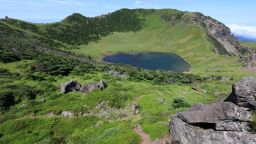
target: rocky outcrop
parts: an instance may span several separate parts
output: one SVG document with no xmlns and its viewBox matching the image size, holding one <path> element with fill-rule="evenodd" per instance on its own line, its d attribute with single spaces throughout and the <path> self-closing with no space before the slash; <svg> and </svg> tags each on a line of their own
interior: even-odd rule
<svg viewBox="0 0 256 144">
<path fill-rule="evenodd" d="M 103 89 L 107 88 L 107 85 L 105 81 L 101 80 L 97 83 L 89 84 L 88 84 L 81 87 L 79 91 L 85 93 L 87 93 L 97 89 L 101 90 L 105 90 Z"/>
<path fill-rule="evenodd" d="M 120 78 L 124 78 L 128 77 L 128 74 L 127 73 L 117 72 L 119 71 L 110 70 L 108 73 L 113 76 L 116 77 Z"/>
<path fill-rule="evenodd" d="M 214 103 L 209 105 L 199 104 L 192 107 L 186 111 L 177 114 L 172 117 L 172 121 L 170 123 L 170 130 L 173 144 L 256 144 L 256 134 L 252 133 L 253 112 L 254 108 L 252 105 L 255 103 L 254 97 L 254 93 L 256 88 L 256 78 L 246 77 L 241 80 L 233 85 L 232 94 L 223 102 Z"/>
<path fill-rule="evenodd" d="M 208 34 L 208 40 L 215 46 L 214 51 L 220 54 L 231 55 L 235 55 L 240 57 L 240 60 L 243 64 L 245 68 L 256 71 L 256 52 L 253 48 L 245 47 L 240 45 L 239 42 L 231 32 L 229 28 L 222 23 L 208 16 L 206 16 L 201 13 L 196 12 L 191 14 L 193 15 L 192 16 L 189 21 L 192 21 L 192 23 L 196 23 L 201 25 L 204 29 L 205 28 Z"/>
<path fill-rule="evenodd" d="M 224 130 L 217 130 L 205 127 L 205 128 L 188 124 L 182 120 L 181 120 L 177 115 L 172 118 L 172 122 L 170 125 L 171 132 L 172 144 L 255 144 L 256 142 L 256 135 L 248 132 L 243 132 L 231 130 L 231 131 L 226 129 Z"/>
<path fill-rule="evenodd" d="M 232 55 L 240 55 L 241 52 L 243 48 L 239 43 L 237 39 L 234 37 L 229 28 L 222 23 L 208 16 L 203 15 L 204 14 L 196 12 L 192 13 L 191 21 L 199 24 L 206 29 L 210 37 L 210 39 L 217 40 L 215 43 L 220 43 L 214 46 L 218 46 L 214 49 L 219 53 L 223 53 L 225 51 Z"/>
<path fill-rule="evenodd" d="M 213 45 L 213 51 L 221 55 L 227 55 L 231 56 L 235 55 L 240 57 L 240 61 L 244 66 L 245 68 L 256 71 L 256 51 L 252 48 L 241 46 L 239 42 L 236 38 L 232 33 L 230 29 L 222 23 L 208 16 L 203 15 L 202 13 L 196 12 L 178 12 L 175 14 L 162 14 L 161 16 L 162 20 L 166 21 L 170 26 L 181 23 L 190 23 L 201 26 L 205 31 L 209 42 Z"/>
<path fill-rule="evenodd" d="M 76 81 L 72 81 L 66 82 L 62 84 L 61 85 L 61 93 L 68 93 L 74 91 L 79 91 L 83 93 L 87 93 L 97 89 L 102 90 L 103 90 L 108 87 L 107 86 L 106 82 L 102 80 L 101 79 L 98 83 L 94 83 L 90 84 L 82 85 L 78 82 Z"/>
<path fill-rule="evenodd" d="M 234 103 L 235 104 L 239 106 L 248 108 L 253 109 L 255 110 L 256 108 L 256 100 L 255 102 L 256 96 L 256 78 L 252 77 L 246 77 L 232 85 L 232 91 L 230 95 L 225 101 L 229 101 Z"/>
<path fill-rule="evenodd" d="M 218 102 L 220 103 L 216 103 L 209 105 L 207 105 L 199 104 L 192 107 L 185 112 L 179 113 L 178 116 L 185 122 L 189 124 L 198 124 L 202 123 L 215 124 L 219 122 L 224 120 L 227 121 L 252 121 L 251 114 L 246 109 L 246 108 L 236 106 L 236 105 L 230 102 Z"/>
<path fill-rule="evenodd" d="M 66 82 L 62 84 L 61 85 L 61 93 L 68 93 L 73 91 L 77 91 L 81 88 L 81 84 L 76 81 L 69 81 L 67 82 Z"/>
<path fill-rule="evenodd" d="M 244 55 L 240 57 L 240 60 L 243 64 L 245 68 L 256 71 L 256 51 L 254 49 L 248 48 L 247 48 L 245 53 Z"/>
</svg>

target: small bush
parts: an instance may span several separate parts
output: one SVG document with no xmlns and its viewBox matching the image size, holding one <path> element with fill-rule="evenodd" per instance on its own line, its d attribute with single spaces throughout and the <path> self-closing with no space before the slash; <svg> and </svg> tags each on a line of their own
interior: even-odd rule
<svg viewBox="0 0 256 144">
<path fill-rule="evenodd" d="M 183 99 L 185 98 L 183 98 L 177 97 L 179 98 L 175 98 L 172 104 L 173 107 L 176 108 L 190 107 L 190 104 Z"/>
<path fill-rule="evenodd" d="M 126 95 L 112 95 L 108 97 L 108 100 L 111 107 L 120 108 L 125 106 L 125 102 L 130 98 Z"/>
<path fill-rule="evenodd" d="M 4 93 L 1 93 L 0 96 L 0 109 L 9 109 L 10 107 L 11 106 L 15 104 L 15 99 L 12 93 L 6 93 L 8 92 Z"/>
<path fill-rule="evenodd" d="M 28 86 L 14 85 L 7 85 L 6 87 L 2 87 L 6 90 L 0 92 L 0 109 L 3 110 L 7 110 L 12 106 L 19 103 L 23 100 L 25 100 L 34 101 L 39 93 L 41 93 L 41 90 L 36 89 Z"/>
</svg>

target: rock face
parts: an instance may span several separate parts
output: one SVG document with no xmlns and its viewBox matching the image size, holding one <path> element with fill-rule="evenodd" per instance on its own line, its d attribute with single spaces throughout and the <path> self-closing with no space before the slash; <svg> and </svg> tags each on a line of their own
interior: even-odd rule
<svg viewBox="0 0 256 144">
<path fill-rule="evenodd" d="M 232 92 L 228 98 L 224 101 L 234 102 L 233 103 L 239 106 L 254 109 L 256 109 L 256 100 L 255 102 L 256 94 L 256 78 L 250 77 L 246 77 L 241 80 L 234 84 L 233 84 L 232 88 Z"/>
<path fill-rule="evenodd" d="M 222 23 L 208 16 L 206 16 L 201 13 L 195 12 L 196 13 L 192 13 L 192 18 L 191 16 L 189 21 L 193 22 L 191 23 L 196 23 L 202 26 L 208 33 L 208 39 L 215 47 L 214 49 L 216 53 L 227 55 L 235 55 L 240 57 L 240 60 L 243 64 L 245 68 L 256 71 L 256 51 L 252 48 L 241 46 L 238 41 L 231 32 L 229 28 Z"/>
<path fill-rule="evenodd" d="M 217 40 L 217 42 L 221 44 L 219 47 L 215 48 L 218 53 L 221 53 L 226 54 L 222 52 L 224 51 L 222 50 L 226 50 L 229 54 L 234 55 L 239 55 L 241 51 L 243 48 L 239 43 L 237 39 L 233 36 L 229 28 L 223 24 L 216 20 L 208 16 L 206 16 L 201 13 L 196 12 L 191 14 L 193 14 L 193 15 L 191 19 L 194 22 L 199 24 L 207 30 L 210 36 L 216 40 Z M 222 45 L 224 49 L 221 50 L 220 48 Z"/>
<path fill-rule="evenodd" d="M 61 93 L 68 93 L 74 91 L 79 91 L 85 93 L 90 92 L 97 89 L 103 90 L 103 89 L 107 88 L 107 85 L 105 81 L 101 80 L 98 83 L 88 84 L 82 86 L 81 84 L 76 81 L 72 81 L 66 82 L 61 85 Z"/>
<path fill-rule="evenodd" d="M 251 48 L 247 48 L 247 54 L 244 54 L 246 55 L 240 57 L 241 62 L 243 62 L 245 68 L 246 67 L 248 69 L 250 69 L 256 71 L 256 51 Z"/>
<path fill-rule="evenodd" d="M 67 93 L 73 91 L 77 91 L 81 88 L 81 84 L 76 81 L 69 81 L 67 82 L 66 82 L 62 84 L 61 85 L 61 93 Z"/>
<path fill-rule="evenodd" d="M 85 93 L 90 92 L 97 89 L 103 90 L 108 87 L 107 86 L 107 85 L 105 81 L 101 80 L 97 83 L 92 84 L 88 84 L 81 87 L 79 91 Z"/>
<path fill-rule="evenodd" d="M 216 130 L 209 128 L 203 128 L 196 126 L 190 125 L 183 121 L 182 121 L 177 115 L 172 118 L 172 122 L 170 125 L 172 141 L 172 144 L 255 144 L 256 142 L 256 135 L 248 132 L 233 131 L 225 130 Z"/>
<path fill-rule="evenodd" d="M 209 105 L 207 105 L 199 104 L 192 107 L 185 112 L 179 113 L 178 116 L 185 122 L 189 124 L 199 124 L 201 123 L 214 124 L 218 123 L 220 121 L 224 121 L 222 120 L 229 121 L 252 121 L 251 114 L 252 113 L 248 112 L 246 108 L 236 106 L 236 105 L 230 102 L 218 102 L 220 103 L 216 103 Z"/>
<path fill-rule="evenodd" d="M 252 112 L 255 108 L 250 105 L 256 101 L 252 98 L 256 87 L 256 79 L 251 77 L 246 77 L 241 80 L 233 85 L 232 94 L 223 102 L 214 103 L 209 105 L 199 104 L 192 107 L 186 111 L 177 114 L 172 117 L 172 121 L 169 123 L 172 140 L 171 140 L 173 144 L 256 144 L 256 134 L 252 133 L 251 125 L 253 120 Z"/>
</svg>

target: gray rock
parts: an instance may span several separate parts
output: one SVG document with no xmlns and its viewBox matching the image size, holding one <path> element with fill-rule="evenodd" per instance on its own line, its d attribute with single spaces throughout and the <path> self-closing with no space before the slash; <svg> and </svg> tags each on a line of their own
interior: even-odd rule
<svg viewBox="0 0 256 144">
<path fill-rule="evenodd" d="M 191 125 L 188 124 L 182 120 L 176 115 L 172 118 L 172 120 L 170 124 L 170 129 L 172 140 L 172 144 L 255 144 L 256 142 L 256 135 L 247 132 L 227 131 L 217 131 L 213 129 L 206 129 Z"/>
<path fill-rule="evenodd" d="M 111 70 L 110 72 L 109 70 L 109 74 L 115 77 L 121 78 L 125 78 L 129 76 L 128 75 L 127 73 L 123 73 L 116 71 Z"/>
<path fill-rule="evenodd" d="M 251 130 L 250 124 L 247 122 L 243 122 L 235 121 L 237 122 L 231 121 L 218 121 L 216 124 L 215 130 L 218 131 L 235 131 L 246 132 L 250 132 Z"/>
<path fill-rule="evenodd" d="M 173 144 L 256 144 L 256 134 L 252 133 L 251 127 L 253 120 L 252 108 L 252 104 L 255 102 L 254 98 L 256 86 L 256 79 L 251 77 L 246 77 L 241 80 L 233 85 L 232 94 L 227 98 L 225 102 L 220 102 L 212 104 L 207 105 L 201 104 L 196 105 L 184 112 L 178 113 L 177 115 L 173 116 L 171 122 L 169 123 L 170 131 L 172 138 L 171 140 Z"/>
<path fill-rule="evenodd" d="M 243 79 L 234 84 L 233 83 L 232 92 L 230 95 L 225 101 L 231 102 L 239 106 L 248 108 L 252 109 L 256 109 L 256 100 L 255 102 L 256 94 L 256 78 L 250 77 L 244 77 Z"/>
<path fill-rule="evenodd" d="M 101 80 L 97 83 L 89 84 L 82 86 L 81 87 L 79 90 L 81 92 L 86 93 L 96 90 L 96 89 L 103 90 L 108 87 L 107 86 L 107 85 L 105 81 Z"/>
<path fill-rule="evenodd" d="M 207 105 L 199 104 L 192 107 L 185 112 L 179 113 L 178 116 L 184 121 L 189 124 L 204 123 L 217 123 L 217 122 L 222 120 L 239 121 L 252 121 L 252 114 L 249 112 L 248 112 L 246 108 L 236 106 L 236 105 L 230 102 L 218 102 L 220 103 L 216 103 L 209 105 Z"/>
<path fill-rule="evenodd" d="M 66 82 L 62 84 L 61 85 L 61 93 L 68 93 L 73 91 L 77 91 L 81 88 L 81 84 L 76 81 L 69 81 L 67 82 Z"/>
<path fill-rule="evenodd" d="M 217 53 L 223 54 L 227 54 L 227 53 L 231 55 L 239 55 L 243 48 L 239 43 L 238 41 L 231 32 L 230 29 L 223 24 L 212 18 L 208 16 L 206 16 L 201 13 L 195 12 L 196 13 L 192 13 L 191 21 L 201 25 L 202 27 L 206 29 L 210 37 L 211 36 L 217 42 L 221 45 L 220 46 L 214 48 Z M 223 46 L 223 48 L 220 47 Z M 222 51 L 227 51 L 225 52 Z"/>
<path fill-rule="evenodd" d="M 63 111 L 61 114 L 62 116 L 67 117 L 73 117 L 74 115 L 74 113 L 69 111 Z"/>
<path fill-rule="evenodd" d="M 139 114 L 140 106 L 139 104 L 133 104 L 132 107 L 133 114 L 135 115 Z"/>
<path fill-rule="evenodd" d="M 107 86 L 107 85 L 105 81 L 101 80 L 99 80 L 101 81 L 96 84 L 98 89 L 102 90 L 108 87 Z"/>
</svg>

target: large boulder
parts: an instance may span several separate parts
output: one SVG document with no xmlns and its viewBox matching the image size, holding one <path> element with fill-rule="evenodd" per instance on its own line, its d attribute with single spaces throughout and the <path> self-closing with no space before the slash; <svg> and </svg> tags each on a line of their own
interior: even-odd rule
<svg viewBox="0 0 256 144">
<path fill-rule="evenodd" d="M 98 89 L 103 90 L 108 87 L 107 86 L 107 85 L 105 81 L 101 80 L 96 84 Z"/>
<path fill-rule="evenodd" d="M 232 88 L 232 92 L 228 98 L 225 101 L 231 102 L 239 106 L 248 108 L 252 109 L 256 109 L 256 100 L 255 102 L 256 94 L 256 78 L 252 77 L 244 77 L 243 79 L 239 81 L 234 84 L 233 84 Z"/>
<path fill-rule="evenodd" d="M 230 102 L 219 102 L 217 103 L 216 103 L 208 105 L 199 104 L 192 107 L 186 111 L 181 113 L 178 113 L 179 118 L 180 118 L 184 121 L 189 124 L 201 124 L 205 123 L 212 124 L 216 124 L 217 122 L 225 120 L 226 121 L 252 121 L 252 114 L 249 112 L 248 112 L 246 108 L 236 106 L 236 105 Z"/>
<path fill-rule="evenodd" d="M 256 135 L 249 132 L 252 130 L 250 126 L 252 122 L 252 113 L 245 108 L 236 106 L 235 104 L 228 102 L 220 102 L 209 105 L 205 105 L 201 104 L 195 106 L 191 108 L 185 112 L 179 113 L 172 117 L 172 121 L 170 123 L 170 130 L 172 138 L 172 143 L 175 144 L 252 144 L 256 143 Z"/>
<path fill-rule="evenodd" d="M 61 93 L 68 93 L 74 91 L 79 91 L 80 87 L 81 89 L 81 84 L 76 81 L 70 81 L 66 82 L 62 84 L 61 85 Z"/>
<path fill-rule="evenodd" d="M 96 89 L 103 90 L 108 87 L 107 86 L 107 85 L 105 81 L 101 80 L 97 83 L 89 84 L 81 86 L 80 90 L 78 91 L 85 93 L 86 93 L 96 90 Z"/>
<path fill-rule="evenodd" d="M 172 140 L 171 140 L 173 144 L 256 144 L 256 134 L 252 133 L 253 114 L 252 114 L 255 107 L 255 101 L 254 97 L 256 88 L 256 79 L 251 77 L 246 77 L 241 80 L 233 85 L 232 93 L 225 101 L 207 105 L 201 104 L 196 105 L 184 112 L 179 113 L 173 116 L 171 122 L 169 123 Z"/>
<path fill-rule="evenodd" d="M 255 144 L 256 142 L 256 135 L 249 132 L 236 131 L 230 130 L 232 131 L 226 130 L 217 130 L 210 128 L 205 128 L 194 125 L 191 125 L 185 122 L 176 115 L 172 117 L 172 120 L 170 124 L 171 140 L 172 144 Z"/>
</svg>

